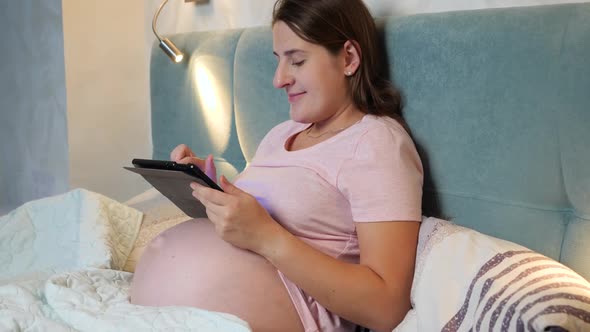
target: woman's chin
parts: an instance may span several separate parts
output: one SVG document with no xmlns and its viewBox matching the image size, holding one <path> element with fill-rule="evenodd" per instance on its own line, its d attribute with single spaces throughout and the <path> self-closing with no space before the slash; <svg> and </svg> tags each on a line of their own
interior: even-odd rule
<svg viewBox="0 0 590 332">
<path fill-rule="evenodd" d="M 313 122 L 310 118 L 310 117 L 305 115 L 300 108 L 295 105 L 291 105 L 290 110 L 290 119 L 296 122 L 301 123 L 309 123 Z"/>
</svg>

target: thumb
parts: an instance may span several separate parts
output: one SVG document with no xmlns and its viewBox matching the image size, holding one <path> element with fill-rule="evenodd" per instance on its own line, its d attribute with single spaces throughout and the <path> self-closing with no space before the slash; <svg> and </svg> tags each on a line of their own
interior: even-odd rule
<svg viewBox="0 0 590 332">
<path fill-rule="evenodd" d="M 215 165 L 213 159 L 213 155 L 209 154 L 206 159 L 204 164 L 204 171 L 213 181 L 217 182 L 216 170 Z"/>
<path fill-rule="evenodd" d="M 221 186 L 224 191 L 225 192 L 229 194 L 238 194 L 242 192 L 242 190 L 237 187 L 230 182 L 228 181 L 226 177 L 222 175 L 220 178 L 220 180 Z"/>
</svg>

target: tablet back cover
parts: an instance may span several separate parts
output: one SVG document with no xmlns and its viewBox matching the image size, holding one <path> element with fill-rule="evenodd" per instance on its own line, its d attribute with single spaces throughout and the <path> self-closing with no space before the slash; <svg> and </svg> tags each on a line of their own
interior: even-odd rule
<svg viewBox="0 0 590 332">
<path fill-rule="evenodd" d="M 139 174 L 155 188 L 185 213 L 192 218 L 207 218 L 206 210 L 203 204 L 198 201 L 192 194 L 192 190 L 190 187 L 190 182 L 197 182 L 206 186 L 202 180 L 180 171 L 163 170 L 155 169 L 143 168 L 123 167 L 126 169 L 135 173 Z"/>
</svg>

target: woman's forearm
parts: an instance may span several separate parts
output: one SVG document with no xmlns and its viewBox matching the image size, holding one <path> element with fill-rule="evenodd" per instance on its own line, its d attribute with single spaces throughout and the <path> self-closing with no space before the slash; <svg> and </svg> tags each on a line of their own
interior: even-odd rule
<svg viewBox="0 0 590 332">
<path fill-rule="evenodd" d="M 340 261 L 317 250 L 291 234 L 275 223 L 272 239 L 262 246 L 259 253 L 268 259 L 272 264 L 292 281 L 330 311 L 346 319 L 376 331 L 391 331 L 404 317 L 410 308 L 409 295 L 409 290 L 402 289 L 396 285 L 387 285 L 383 278 L 367 266 Z"/>
</svg>

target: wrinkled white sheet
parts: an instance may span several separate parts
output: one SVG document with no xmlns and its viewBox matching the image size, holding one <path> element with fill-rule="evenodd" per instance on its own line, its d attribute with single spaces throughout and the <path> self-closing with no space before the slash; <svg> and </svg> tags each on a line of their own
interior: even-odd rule
<svg viewBox="0 0 590 332">
<path fill-rule="evenodd" d="M 0 219 L 0 331 L 157 331 L 161 330 L 220 331 L 251 331 L 246 323 L 231 315 L 185 307 L 143 307 L 130 304 L 127 296 L 133 274 L 117 270 L 123 266 L 133 246 L 141 225 L 142 213 L 101 195 L 84 190 L 75 190 L 65 194 L 27 203 Z"/>
</svg>

